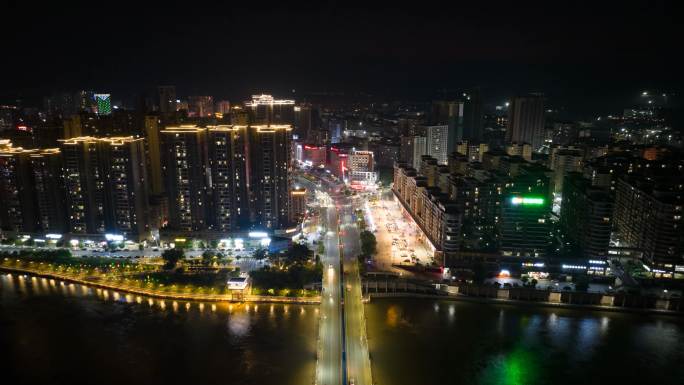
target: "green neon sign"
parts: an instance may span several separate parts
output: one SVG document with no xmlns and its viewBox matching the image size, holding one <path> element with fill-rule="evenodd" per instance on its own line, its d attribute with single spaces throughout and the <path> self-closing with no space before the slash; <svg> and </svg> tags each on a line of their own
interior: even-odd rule
<svg viewBox="0 0 684 385">
<path fill-rule="evenodd" d="M 514 196 L 513 198 L 512 196 L 510 201 L 512 205 L 517 205 L 536 206 L 543 205 L 545 201 L 545 199 L 540 197 L 520 196 Z"/>
</svg>

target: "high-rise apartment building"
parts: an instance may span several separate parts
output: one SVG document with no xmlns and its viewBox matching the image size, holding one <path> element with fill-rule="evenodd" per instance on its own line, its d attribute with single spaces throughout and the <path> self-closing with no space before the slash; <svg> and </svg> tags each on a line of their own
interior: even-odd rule
<svg viewBox="0 0 684 385">
<path fill-rule="evenodd" d="M 150 188 L 150 193 L 154 195 L 159 195 L 163 193 L 164 189 L 164 182 L 162 176 L 161 151 L 160 134 L 160 127 L 159 118 L 156 116 L 145 116 L 144 121 L 144 126 L 148 173 L 149 184 Z"/>
<path fill-rule="evenodd" d="M 425 126 L 426 144 L 426 154 L 436 158 L 439 164 L 447 164 L 448 160 L 448 155 L 455 150 L 455 146 L 456 142 L 454 142 L 452 150 L 450 150 L 449 145 L 451 137 L 450 138 L 450 130 L 448 125 L 437 125 L 433 126 Z M 453 132 L 451 134 L 453 137 Z"/>
<path fill-rule="evenodd" d="M 61 233 L 64 229 L 64 198 L 61 180 L 60 153 L 58 149 L 28 150 L 21 148 L 13 147 L 9 144 L 0 149 L 0 228 L 5 231 L 20 232 L 31 232 L 52 231 Z"/>
<path fill-rule="evenodd" d="M 400 148 L 399 161 L 405 162 L 413 168 L 417 170 L 420 166 L 421 156 L 427 155 L 426 140 L 425 136 L 402 136 L 400 140 Z"/>
<path fill-rule="evenodd" d="M 159 112 L 164 115 L 169 114 L 175 113 L 177 109 L 177 104 L 176 91 L 175 86 L 169 85 L 157 87 L 158 95 L 158 102 Z"/>
<path fill-rule="evenodd" d="M 92 137 L 77 137 L 61 140 L 67 199 L 67 208 L 70 232 L 77 234 L 102 234 L 107 233 L 124 234 L 136 240 L 146 239 L 149 234 L 149 205 L 147 173 L 143 138 L 123 137 L 98 138 Z"/>
<path fill-rule="evenodd" d="M 247 171 L 247 159 L 245 150 L 247 135 L 247 126 L 209 126 L 208 131 L 208 158 L 210 174 L 210 182 L 208 189 L 211 195 L 211 207 L 208 215 L 210 228 L 222 232 L 231 232 L 247 226 L 249 221 L 249 209 Z"/>
<path fill-rule="evenodd" d="M 532 145 L 533 150 L 537 151 L 543 145 L 545 122 L 544 99 L 542 95 L 532 95 L 523 97 L 514 97 L 510 103 L 508 113 L 508 125 L 506 133 L 506 141 L 509 143 L 513 142 L 520 143 L 528 143 Z"/>
<path fill-rule="evenodd" d="M 571 172 L 565 176 L 561 208 L 560 221 L 563 238 L 564 246 L 571 246 L 582 254 L 574 256 L 594 259 L 607 258 L 612 226 L 613 208 L 613 201 L 607 189 L 592 186 L 590 180 L 584 178 L 581 173 Z"/>
<path fill-rule="evenodd" d="M 190 96 L 188 103 L 188 116 L 195 117 L 209 117 L 213 115 L 214 111 L 214 104 L 212 96 Z"/>
<path fill-rule="evenodd" d="M 248 142 L 249 163 L 248 168 L 255 222 L 268 229 L 276 229 L 283 228 L 289 224 L 290 187 L 291 147 L 291 125 L 258 125 L 249 127 Z"/>
<path fill-rule="evenodd" d="M 93 95 L 95 101 L 96 113 L 99 115 L 110 115 L 112 112 L 112 103 L 110 94 L 101 93 L 97 93 Z"/>
<path fill-rule="evenodd" d="M 672 271 L 676 265 L 684 266 L 684 231 L 682 231 L 682 217 L 684 213 L 684 183 L 680 174 L 664 178 L 654 178 L 638 176 L 626 176 L 618 179 L 614 213 L 615 227 L 621 246 L 636 248 L 642 251 L 645 260 L 663 270 Z"/>
<path fill-rule="evenodd" d="M 227 116 L 231 111 L 230 106 L 230 102 L 226 100 L 221 100 L 216 103 L 216 105 L 215 112 L 224 115 L 222 116 Z"/>
<path fill-rule="evenodd" d="M 209 203 L 207 197 L 207 166 L 208 162 L 206 147 L 207 134 L 206 129 L 194 126 L 181 126 L 179 127 L 168 127 L 160 132 L 161 136 L 161 146 L 162 169 L 166 193 L 169 203 L 169 216 L 167 225 L 170 229 L 178 231 L 197 231 L 207 229 L 207 208 Z"/>
<path fill-rule="evenodd" d="M 565 175 L 570 172 L 582 172 L 583 156 L 582 151 L 575 149 L 553 148 L 550 158 L 550 167 L 554 174 L 554 193 L 563 193 L 563 186 Z"/>
<path fill-rule="evenodd" d="M 309 104 L 300 104 L 294 107 L 294 121 L 293 136 L 295 136 L 300 140 L 310 140 L 311 132 L 313 127 L 312 114 L 312 106 Z"/>
<path fill-rule="evenodd" d="M 295 100 L 282 100 L 274 99 L 270 94 L 252 95 L 252 100 L 245 102 L 245 106 L 250 113 L 250 124 L 255 125 L 288 125 L 293 126 L 295 122 Z"/>
</svg>

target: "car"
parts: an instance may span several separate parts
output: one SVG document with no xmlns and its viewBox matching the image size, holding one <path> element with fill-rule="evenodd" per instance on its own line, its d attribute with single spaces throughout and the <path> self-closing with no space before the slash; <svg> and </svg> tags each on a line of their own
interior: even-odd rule
<svg viewBox="0 0 684 385">
<path fill-rule="evenodd" d="M 333 269 L 333 265 L 331 264 L 330 263 L 328 269 Z"/>
</svg>

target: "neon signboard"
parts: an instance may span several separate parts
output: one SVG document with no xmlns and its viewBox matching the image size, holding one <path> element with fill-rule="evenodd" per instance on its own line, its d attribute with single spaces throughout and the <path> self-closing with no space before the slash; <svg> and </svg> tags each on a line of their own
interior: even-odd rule
<svg viewBox="0 0 684 385">
<path fill-rule="evenodd" d="M 544 204 L 545 203 L 545 199 L 541 197 L 521 196 L 515 196 L 510 198 L 511 205 L 537 206 L 539 206 Z"/>
</svg>

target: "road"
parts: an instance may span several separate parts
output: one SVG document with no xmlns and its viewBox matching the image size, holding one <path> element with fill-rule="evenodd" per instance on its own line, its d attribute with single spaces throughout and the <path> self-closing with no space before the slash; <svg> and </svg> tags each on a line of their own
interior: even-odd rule
<svg viewBox="0 0 684 385">
<path fill-rule="evenodd" d="M 345 336 L 347 359 L 347 370 L 349 382 L 353 379 L 354 385 L 372 385 L 371 369 L 366 332 L 366 324 L 364 308 L 362 301 L 362 289 L 357 257 L 360 253 L 360 239 L 357 224 L 352 215 L 354 211 L 350 199 L 345 197 L 335 200 L 339 208 L 341 221 L 340 228 L 342 243 L 345 290 L 344 297 Z"/>
<path fill-rule="evenodd" d="M 337 209 L 333 207 L 321 207 L 321 224 L 324 229 L 325 234 L 323 239 L 325 251 L 321 259 L 324 267 L 323 278 L 323 290 L 320 308 L 320 325 L 318 345 L 318 358 L 316 376 L 316 385 L 343 385 L 342 331 L 340 273 L 340 256 L 338 244 L 339 240 L 337 232 Z"/>
</svg>

